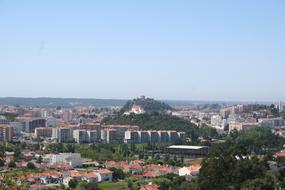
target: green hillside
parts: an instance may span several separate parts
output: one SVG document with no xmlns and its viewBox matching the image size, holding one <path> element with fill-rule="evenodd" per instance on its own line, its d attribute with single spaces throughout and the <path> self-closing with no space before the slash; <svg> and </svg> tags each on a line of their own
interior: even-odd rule
<svg viewBox="0 0 285 190">
<path fill-rule="evenodd" d="M 217 135 L 216 130 L 212 128 L 206 126 L 199 128 L 197 126 L 186 120 L 178 117 L 166 114 L 152 113 L 154 114 L 142 114 L 134 115 L 136 114 L 126 115 L 118 115 L 114 117 L 109 117 L 104 119 L 104 123 L 106 124 L 137 125 L 139 126 L 141 130 L 173 130 L 186 132 L 188 136 L 193 137 L 191 138 L 196 138 L 199 136 L 208 136 L 212 137 L 216 135 Z"/>
<path fill-rule="evenodd" d="M 128 101 L 125 105 L 122 110 L 125 111 L 129 111 L 131 110 L 133 106 L 140 106 L 144 111 L 148 113 L 157 112 L 164 112 L 174 109 L 167 104 L 163 102 L 155 100 L 150 98 L 140 97 L 141 98 L 134 99 L 130 101 Z"/>
</svg>

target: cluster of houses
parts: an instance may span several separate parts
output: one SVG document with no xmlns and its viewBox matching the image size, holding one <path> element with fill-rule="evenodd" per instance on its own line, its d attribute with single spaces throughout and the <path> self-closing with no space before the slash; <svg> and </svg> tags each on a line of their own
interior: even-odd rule
<svg viewBox="0 0 285 190">
<path fill-rule="evenodd" d="M 28 163 L 33 163 L 35 167 L 43 169 L 44 172 L 39 173 L 37 172 L 26 175 L 19 176 L 17 180 L 27 182 L 31 190 L 41 190 L 56 187 L 62 184 L 68 187 L 70 180 L 75 179 L 78 181 L 93 182 L 97 183 L 106 181 L 111 183 L 113 179 L 113 173 L 110 168 L 115 168 L 120 169 L 138 179 L 147 181 L 159 176 L 167 174 L 175 174 L 186 177 L 189 181 L 199 175 L 200 165 L 194 165 L 181 168 L 167 165 L 149 164 L 145 164 L 143 160 L 123 161 L 107 161 L 101 164 L 97 163 L 98 164 L 94 167 L 83 168 L 87 164 L 81 162 L 81 155 L 78 153 L 65 153 L 53 154 L 39 155 L 32 151 L 22 151 L 20 157 L 16 163 L 16 167 L 27 167 Z M 6 152 L 6 162 L 14 160 L 15 152 Z M 153 187 L 156 185 L 147 185 L 143 188 Z M 41 157 L 41 163 L 38 162 L 40 155 Z"/>
<path fill-rule="evenodd" d="M 171 173 L 186 177 L 186 180 L 190 180 L 198 176 L 201 165 L 194 165 L 187 167 L 182 167 L 182 168 L 165 165 L 157 165 L 153 164 L 145 165 L 142 160 L 135 160 L 129 162 L 125 161 L 121 161 L 117 162 L 113 161 L 107 161 L 102 165 L 107 168 L 95 169 L 87 169 L 79 168 L 67 170 L 48 170 L 44 172 L 40 173 L 34 173 L 22 176 L 20 176 L 18 180 L 27 182 L 29 185 L 31 190 L 41 190 L 49 188 L 56 187 L 62 184 L 68 187 L 70 180 L 75 179 L 78 181 L 92 182 L 97 183 L 106 181 L 107 182 L 112 182 L 113 178 L 113 173 L 109 168 L 115 168 L 120 169 L 138 179 L 146 180 L 150 180 L 156 177 Z M 142 187 L 142 189 L 147 189 L 158 188 L 158 185 L 150 184 Z"/>
<path fill-rule="evenodd" d="M 180 176 L 185 176 L 187 180 L 191 181 L 190 180 L 198 176 L 201 166 L 199 165 L 192 165 L 188 167 L 181 167 L 183 168 L 166 165 L 149 164 L 147 165 L 141 160 L 136 160 L 128 162 L 126 161 L 121 161 L 117 162 L 113 161 L 107 161 L 104 165 L 108 168 L 115 168 L 123 170 L 125 172 L 130 174 L 139 179 L 143 179 L 147 180 L 160 176 L 168 174 L 176 174 Z"/>
<path fill-rule="evenodd" d="M 62 184 L 64 184 L 67 188 L 69 185 L 70 180 L 75 179 L 79 181 L 92 182 L 104 182 L 102 181 L 112 182 L 113 178 L 112 174 L 113 174 L 111 170 L 105 169 L 99 169 L 97 170 L 88 171 L 86 170 L 77 170 L 59 171 L 55 170 L 51 171 L 47 171 L 42 173 L 33 173 L 28 175 L 22 176 L 19 179 L 26 182 L 30 185 L 30 189 L 32 190 L 45 189 L 53 187 L 56 187 Z"/>
</svg>

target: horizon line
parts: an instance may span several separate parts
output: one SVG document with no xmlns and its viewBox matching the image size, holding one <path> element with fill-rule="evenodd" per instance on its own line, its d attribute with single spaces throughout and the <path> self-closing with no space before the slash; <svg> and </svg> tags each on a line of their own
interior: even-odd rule
<svg viewBox="0 0 285 190">
<path fill-rule="evenodd" d="M 191 99 L 193 100 L 187 99 L 169 99 L 151 98 L 153 99 L 161 101 L 168 101 L 187 102 L 212 102 L 237 103 L 275 103 L 284 102 L 281 100 L 209 100 L 203 100 Z M 132 100 L 140 97 L 130 98 L 92 98 L 74 97 L 57 97 L 43 96 L 33 97 L 15 96 L 0 96 L 0 99 L 9 98 L 35 99 L 47 98 L 48 99 L 76 99 L 81 100 L 79 99 L 98 100 L 112 100 L 125 101 Z M 147 96 L 145 97 L 150 98 L 152 97 L 147 97 Z"/>
</svg>

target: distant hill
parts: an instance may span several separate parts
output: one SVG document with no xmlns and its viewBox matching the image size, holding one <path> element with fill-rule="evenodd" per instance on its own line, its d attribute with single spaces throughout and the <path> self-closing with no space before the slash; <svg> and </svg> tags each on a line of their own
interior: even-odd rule
<svg viewBox="0 0 285 190">
<path fill-rule="evenodd" d="M 75 105 L 91 105 L 99 107 L 107 107 L 116 106 L 123 107 L 128 101 L 129 100 L 117 99 L 95 99 L 91 98 L 87 99 L 81 98 L 53 98 L 47 97 L 33 98 L 11 97 L 0 97 L 0 104 L 13 105 L 20 105 L 29 106 L 36 107 L 34 106 L 43 107 L 54 107 L 58 106 L 69 107 Z M 163 100 L 161 102 L 171 106 L 174 107 L 189 106 L 193 106 L 209 104 L 231 104 L 245 103 L 243 102 L 233 102 L 211 101 L 194 101 L 172 100 Z M 272 102 L 247 102 L 249 103 L 253 103 L 266 104 L 270 105 Z"/>
<path fill-rule="evenodd" d="M 133 107 L 138 107 L 142 109 L 143 111 L 147 113 L 160 112 L 166 112 L 174 109 L 166 103 L 152 99 L 153 98 L 147 98 L 143 96 L 138 98 L 137 98 L 127 102 L 122 109 L 122 110 L 128 112 L 135 108 Z"/>
<path fill-rule="evenodd" d="M 69 98 L 24 98 L 12 97 L 9 97 L 5 98 L 0 98 L 0 104 L 15 105 L 20 105 L 36 107 L 36 106 L 41 107 L 57 107 L 55 106 L 70 107 L 76 105 L 92 105 L 98 107 L 105 107 L 118 106 L 122 107 L 127 101 L 128 100 L 110 99 L 89 99 Z"/>
</svg>

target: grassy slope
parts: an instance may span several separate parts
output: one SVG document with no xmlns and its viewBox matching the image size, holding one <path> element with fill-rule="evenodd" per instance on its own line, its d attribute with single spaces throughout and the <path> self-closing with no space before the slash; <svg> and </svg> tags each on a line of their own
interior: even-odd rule
<svg viewBox="0 0 285 190">
<path fill-rule="evenodd" d="M 127 182 L 123 182 L 125 181 L 121 182 L 117 182 L 113 183 L 104 182 L 99 184 L 99 187 L 104 190 L 129 190 Z"/>
</svg>

